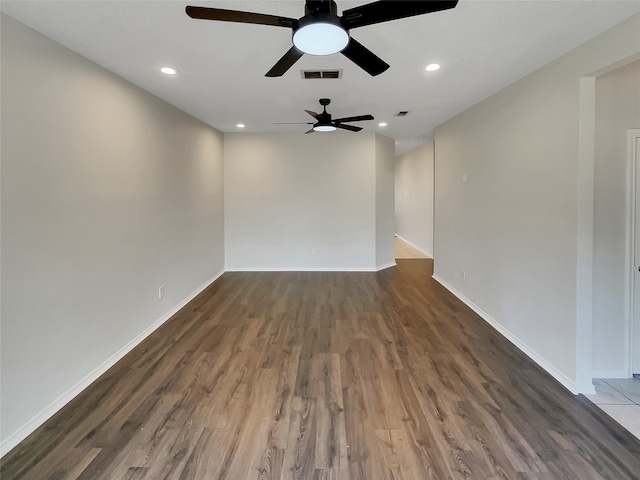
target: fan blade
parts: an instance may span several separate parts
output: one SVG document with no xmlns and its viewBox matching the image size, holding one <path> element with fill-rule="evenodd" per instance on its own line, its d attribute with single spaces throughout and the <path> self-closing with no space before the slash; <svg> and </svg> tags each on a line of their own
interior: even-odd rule
<svg viewBox="0 0 640 480">
<path fill-rule="evenodd" d="M 352 37 L 351 36 L 349 44 L 340 52 L 371 75 L 374 76 L 381 74 L 389 68 L 389 65 L 378 57 Z"/>
<path fill-rule="evenodd" d="M 320 115 L 312 111 L 306 110 L 304 111 L 313 117 L 317 120 L 320 120 Z"/>
<path fill-rule="evenodd" d="M 290 67 L 294 65 L 304 54 L 294 46 L 284 54 L 285 55 L 264 75 L 267 77 L 279 77 L 286 73 Z"/>
<path fill-rule="evenodd" d="M 304 133 L 306 134 L 313 133 L 315 132 L 314 128 L 312 128 L 306 132 Z"/>
<path fill-rule="evenodd" d="M 288 122 L 275 122 L 272 124 L 277 125 L 314 125 L 314 123 L 312 122 L 296 122 L 292 123 Z"/>
<path fill-rule="evenodd" d="M 336 119 L 332 120 L 337 123 L 355 122 L 360 121 L 374 120 L 374 117 L 371 115 L 364 115 L 360 116 L 348 117 Z"/>
<path fill-rule="evenodd" d="M 258 24 L 283 27 L 294 28 L 297 24 L 297 20 L 291 18 L 255 13 L 214 8 L 187 6 L 185 10 L 188 16 L 195 19 L 213 20 L 253 24 Z"/>
<path fill-rule="evenodd" d="M 362 130 L 362 127 L 360 127 L 349 125 L 338 123 L 337 123 L 333 125 L 337 128 L 339 128 L 355 132 L 358 132 Z"/>
<path fill-rule="evenodd" d="M 450 9 L 456 7 L 458 0 L 448 1 L 416 0 L 403 1 L 405 0 L 383 0 L 371 3 L 343 11 L 341 22 L 348 29 L 419 15 Z"/>
</svg>

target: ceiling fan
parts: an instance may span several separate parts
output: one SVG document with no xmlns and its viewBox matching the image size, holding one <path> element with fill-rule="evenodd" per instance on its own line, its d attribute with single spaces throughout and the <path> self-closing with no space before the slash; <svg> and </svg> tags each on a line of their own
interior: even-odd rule
<svg viewBox="0 0 640 480">
<path fill-rule="evenodd" d="M 379 75 L 389 68 L 388 64 L 350 36 L 349 29 L 454 8 L 459 0 L 445 1 L 423 0 L 382 0 L 343 11 L 341 16 L 337 16 L 337 6 L 334 0 L 305 0 L 305 15 L 299 19 L 247 12 L 205 7 L 187 6 L 185 11 L 190 18 L 265 25 L 289 28 L 293 31 L 293 47 L 266 73 L 267 77 L 280 77 L 305 53 L 313 55 L 328 55 L 340 52 L 371 75 Z"/>
<path fill-rule="evenodd" d="M 330 99 L 326 98 L 322 98 L 318 101 L 323 107 L 323 112 L 319 113 L 319 114 L 309 110 L 304 111 L 316 119 L 316 122 L 294 123 L 274 123 L 277 124 L 301 124 L 314 125 L 311 129 L 304 133 L 312 133 L 316 131 L 323 132 L 335 131 L 338 128 L 355 132 L 362 131 L 361 127 L 344 124 L 347 122 L 353 122 L 370 120 L 374 120 L 373 115 L 364 115 L 334 119 L 332 117 L 326 110 L 326 106 L 330 104 Z"/>
</svg>

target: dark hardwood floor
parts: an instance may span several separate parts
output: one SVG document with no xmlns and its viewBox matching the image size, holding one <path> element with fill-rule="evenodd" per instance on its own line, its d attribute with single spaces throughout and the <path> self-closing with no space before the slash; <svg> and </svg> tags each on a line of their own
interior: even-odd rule
<svg viewBox="0 0 640 480">
<path fill-rule="evenodd" d="M 400 260 L 397 267 L 377 273 L 227 273 L 33 434 L 2 459 L 1 479 L 36 479 L 219 480 L 267 479 L 350 480 L 363 479 L 511 479 L 515 480 L 594 479 L 640 479 L 640 442 L 583 397 L 574 397 L 431 278 L 432 260 Z"/>
</svg>

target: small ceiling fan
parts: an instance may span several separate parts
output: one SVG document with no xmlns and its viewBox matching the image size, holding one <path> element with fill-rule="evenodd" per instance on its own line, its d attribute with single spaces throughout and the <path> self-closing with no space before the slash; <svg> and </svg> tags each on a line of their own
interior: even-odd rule
<svg viewBox="0 0 640 480">
<path fill-rule="evenodd" d="M 323 107 L 323 112 L 319 113 L 319 114 L 309 110 L 304 110 L 318 121 L 314 122 L 294 123 L 274 123 L 277 124 L 301 124 L 314 125 L 311 129 L 304 133 L 312 133 L 316 131 L 323 132 L 335 131 L 338 128 L 355 132 L 362 131 L 361 127 L 344 124 L 347 122 L 353 122 L 370 120 L 374 120 L 373 115 L 364 115 L 334 119 L 332 117 L 326 110 L 326 106 L 330 104 L 330 99 L 326 98 L 323 98 L 318 101 Z"/>
<path fill-rule="evenodd" d="M 305 53 L 313 55 L 328 55 L 340 52 L 371 75 L 379 75 L 389 68 L 388 64 L 350 36 L 349 29 L 454 8 L 459 0 L 445 1 L 423 0 L 382 0 L 343 11 L 342 17 L 337 15 L 337 6 L 334 0 L 305 0 L 305 15 L 299 19 L 247 12 L 205 7 L 187 6 L 185 11 L 190 18 L 265 25 L 292 28 L 293 46 L 266 74 L 267 77 L 280 77 Z"/>
</svg>

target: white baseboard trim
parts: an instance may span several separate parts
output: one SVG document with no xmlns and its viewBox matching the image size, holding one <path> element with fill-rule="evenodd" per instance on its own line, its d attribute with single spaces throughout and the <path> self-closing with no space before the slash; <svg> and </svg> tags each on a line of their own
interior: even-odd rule
<svg viewBox="0 0 640 480">
<path fill-rule="evenodd" d="M 12 449 L 85 389 L 151 334 L 206 288 L 218 279 L 225 272 L 222 270 L 206 281 L 177 305 L 124 346 L 112 355 L 100 365 L 63 394 L 16 431 L 7 437 L 0 445 L 0 457 L 2 457 Z"/>
<path fill-rule="evenodd" d="M 394 267 L 397 265 L 395 261 L 393 261 L 376 267 L 376 271 L 380 271 L 389 268 Z"/>
<path fill-rule="evenodd" d="M 595 370 L 591 373 L 593 378 L 604 379 L 608 378 L 613 379 L 627 379 L 632 377 L 627 370 L 621 369 L 623 370 Z"/>
<path fill-rule="evenodd" d="M 429 253 L 422 249 L 403 237 L 397 234 L 395 235 L 404 242 L 408 244 L 422 253 L 432 259 L 433 257 L 433 253 Z"/>
<path fill-rule="evenodd" d="M 459 292 L 452 286 L 437 275 L 433 273 L 432 277 L 471 309 L 496 330 L 554 378 L 563 386 L 575 395 L 582 393 L 596 393 L 593 385 L 589 386 L 583 385 L 576 385 L 575 382 L 537 353 L 525 343 L 476 305 Z"/>
<path fill-rule="evenodd" d="M 588 395 L 589 394 L 595 394 L 597 393 L 595 389 L 595 387 L 591 381 L 589 383 L 585 384 L 581 384 L 579 383 L 575 384 L 575 391 L 570 392 L 575 395 L 580 394 Z"/>
<path fill-rule="evenodd" d="M 377 271 L 377 267 L 226 267 L 225 271 L 228 272 L 373 272 Z"/>
</svg>

